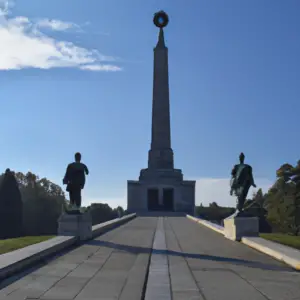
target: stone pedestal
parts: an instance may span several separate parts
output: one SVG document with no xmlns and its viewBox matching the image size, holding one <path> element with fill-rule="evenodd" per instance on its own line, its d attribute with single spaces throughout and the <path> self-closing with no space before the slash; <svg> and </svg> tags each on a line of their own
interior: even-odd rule
<svg viewBox="0 0 300 300">
<path fill-rule="evenodd" d="M 58 221 L 58 235 L 69 236 L 75 236 L 80 240 L 87 240 L 92 238 L 92 219 L 90 213 L 78 214 L 73 214 L 63 213 L 60 217 Z"/>
<path fill-rule="evenodd" d="M 237 241 L 240 241 L 242 237 L 251 236 L 258 236 L 259 234 L 259 219 L 256 217 L 230 217 L 224 220 L 224 234 L 226 238 Z"/>
</svg>

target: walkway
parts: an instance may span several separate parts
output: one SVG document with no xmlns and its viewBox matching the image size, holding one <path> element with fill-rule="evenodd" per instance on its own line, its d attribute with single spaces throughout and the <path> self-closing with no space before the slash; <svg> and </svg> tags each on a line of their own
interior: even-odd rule
<svg viewBox="0 0 300 300">
<path fill-rule="evenodd" d="M 46 299 L 50 300 L 59 299 L 118 299 L 127 300 L 154 299 L 150 296 L 163 290 L 157 299 L 208 300 L 228 299 L 235 300 L 259 300 L 263 299 L 282 300 L 300 300 L 300 273 L 294 271 L 285 265 L 242 244 L 225 239 L 222 235 L 189 220 L 183 217 L 140 217 L 49 262 L 45 265 L 14 281 L 3 283 L 0 292 L 0 299 Z M 155 249 L 151 254 L 151 247 Z M 165 246 L 168 251 L 164 251 Z"/>
<path fill-rule="evenodd" d="M 187 219 L 181 218 L 168 218 L 165 222 L 168 249 L 175 252 L 184 253 L 185 257 L 178 255 L 169 255 L 170 275 L 173 295 L 173 299 L 194 299 L 221 300 L 225 299 L 236 300 L 263 300 L 267 299 L 278 300 L 296 300 L 300 299 L 300 273 L 294 271 L 285 265 L 267 256 L 240 243 L 231 241 L 225 238 L 220 234 Z"/>
</svg>

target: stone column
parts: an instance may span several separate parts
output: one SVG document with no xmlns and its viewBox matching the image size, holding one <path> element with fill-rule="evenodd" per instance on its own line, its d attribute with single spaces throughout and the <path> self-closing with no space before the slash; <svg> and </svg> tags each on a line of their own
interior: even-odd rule
<svg viewBox="0 0 300 300">
<path fill-rule="evenodd" d="M 154 50 L 154 67 L 153 90 L 152 115 L 152 127 L 151 148 L 149 152 L 148 165 L 148 169 L 174 169 L 173 155 L 173 151 L 171 147 L 170 113 L 169 94 L 168 56 L 168 49 L 165 45 L 163 28 L 160 28 L 158 42 Z"/>
</svg>

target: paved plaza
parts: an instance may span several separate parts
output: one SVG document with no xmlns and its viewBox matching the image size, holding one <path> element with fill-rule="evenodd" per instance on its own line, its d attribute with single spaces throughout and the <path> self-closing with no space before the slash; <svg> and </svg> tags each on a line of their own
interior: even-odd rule
<svg viewBox="0 0 300 300">
<path fill-rule="evenodd" d="M 217 233 L 184 217 L 139 217 L 131 221 L 52 260 L 46 264 L 27 273 L 22 277 L 12 278 L 3 283 L 0 292 L 0 299 L 104 299 L 151 299 L 148 295 L 156 293 L 157 297 L 152 299 L 205 299 L 209 300 L 222 299 L 245 299 L 258 300 L 262 299 L 283 300 L 293 300 L 300 299 L 300 273 L 293 270 L 286 265 L 240 243 L 229 240 Z"/>
</svg>

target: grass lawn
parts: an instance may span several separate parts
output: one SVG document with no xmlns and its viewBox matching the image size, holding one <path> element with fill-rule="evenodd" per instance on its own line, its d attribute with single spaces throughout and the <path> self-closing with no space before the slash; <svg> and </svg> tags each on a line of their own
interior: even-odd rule
<svg viewBox="0 0 300 300">
<path fill-rule="evenodd" d="M 26 247 L 27 246 L 45 241 L 54 237 L 55 236 L 27 236 L 25 237 L 16 238 L 10 239 L 0 240 L 0 255 L 15 250 Z"/>
<path fill-rule="evenodd" d="M 261 237 L 265 239 L 280 243 L 300 250 L 300 236 L 293 236 L 285 234 L 275 233 L 266 234 L 264 233 L 265 234 L 260 234 L 260 238 Z"/>
</svg>

